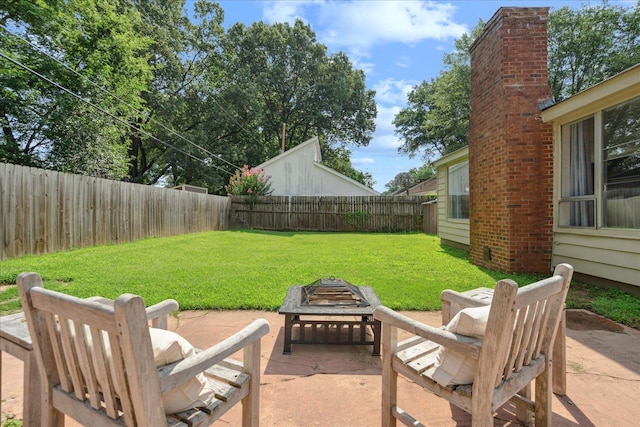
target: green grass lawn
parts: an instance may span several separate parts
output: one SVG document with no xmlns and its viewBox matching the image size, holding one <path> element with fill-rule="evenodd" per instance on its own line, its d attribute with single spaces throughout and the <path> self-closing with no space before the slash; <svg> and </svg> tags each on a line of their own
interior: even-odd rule
<svg viewBox="0 0 640 427">
<path fill-rule="evenodd" d="M 441 246 L 438 237 L 420 234 L 307 233 L 230 230 L 151 239 L 115 245 L 88 248 L 43 255 L 14 258 L 0 262 L 0 284 L 13 284 L 18 274 L 24 271 L 38 272 L 43 278 L 46 287 L 81 297 L 101 295 L 112 299 L 125 292 L 141 295 L 148 306 L 168 298 L 175 298 L 183 309 L 252 309 L 277 310 L 291 284 L 310 284 L 319 278 L 333 276 L 357 285 L 371 285 L 384 304 L 394 309 L 415 310 L 440 310 L 439 293 L 446 288 L 463 291 L 482 286 L 493 287 L 498 279 L 509 277 L 522 285 L 538 280 L 535 276 L 498 273 L 470 264 L 467 252 Z M 640 319 L 640 303 L 638 298 L 621 294 L 623 311 L 613 319 L 634 326 L 633 318 Z M 20 309 L 14 286 L 4 286 L 0 298 L 0 310 L 3 314 Z"/>
</svg>

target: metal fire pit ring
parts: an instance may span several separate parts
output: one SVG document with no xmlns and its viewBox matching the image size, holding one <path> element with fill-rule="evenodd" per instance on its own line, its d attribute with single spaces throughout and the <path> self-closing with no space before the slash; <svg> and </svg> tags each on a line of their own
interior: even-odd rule
<svg viewBox="0 0 640 427">
<path fill-rule="evenodd" d="M 382 303 L 370 286 L 355 286 L 343 280 L 332 277 L 318 280 L 311 284 L 303 286 L 291 286 L 278 312 L 285 316 L 285 336 L 283 354 L 291 354 L 291 344 L 329 344 L 352 345 L 373 345 L 373 356 L 380 355 L 380 341 L 381 323 L 373 318 L 373 310 Z M 372 331 L 373 337 L 368 336 L 367 331 L 368 327 Z M 343 319 L 345 317 L 353 317 L 357 320 Z M 294 328 L 298 336 L 294 338 Z"/>
</svg>

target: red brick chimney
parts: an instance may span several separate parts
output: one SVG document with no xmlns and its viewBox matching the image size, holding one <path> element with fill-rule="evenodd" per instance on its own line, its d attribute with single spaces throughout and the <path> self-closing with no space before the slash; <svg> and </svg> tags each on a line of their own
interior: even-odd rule
<svg viewBox="0 0 640 427">
<path fill-rule="evenodd" d="M 553 95 L 548 84 L 547 61 L 547 24 L 548 8 L 527 8 L 505 7 L 498 10 L 486 25 L 483 32 L 471 47 L 471 112 L 469 132 L 470 224 L 470 253 L 472 262 L 481 266 L 507 272 L 548 273 L 551 267 L 553 170 L 552 127 L 540 120 L 539 104 Z"/>
</svg>

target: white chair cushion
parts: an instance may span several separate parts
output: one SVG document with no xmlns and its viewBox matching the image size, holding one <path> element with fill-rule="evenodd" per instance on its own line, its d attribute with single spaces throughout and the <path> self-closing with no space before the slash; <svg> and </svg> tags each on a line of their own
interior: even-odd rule
<svg viewBox="0 0 640 427">
<path fill-rule="evenodd" d="M 440 385 L 444 387 L 451 385 L 472 384 L 477 367 L 477 362 L 472 358 L 464 355 L 441 347 L 438 351 L 432 375 L 432 379 Z M 466 308 L 458 312 L 451 320 L 446 328 L 447 331 L 458 334 L 478 338 L 483 338 L 490 310 L 490 306 L 484 306 L 482 307 L 476 307 Z"/>
<path fill-rule="evenodd" d="M 154 359 L 156 368 L 178 361 L 195 354 L 195 349 L 189 342 L 178 334 L 174 332 L 162 329 L 154 328 L 149 328 L 150 335 L 154 354 Z"/>
<path fill-rule="evenodd" d="M 210 404 L 215 398 L 215 392 L 203 374 L 199 374 L 177 387 L 163 394 L 163 402 L 165 413 L 170 414 Z M 195 350 L 191 344 L 177 333 L 162 329 L 150 328 L 150 333 L 156 367 L 162 366 L 179 361 L 195 354 Z"/>
</svg>

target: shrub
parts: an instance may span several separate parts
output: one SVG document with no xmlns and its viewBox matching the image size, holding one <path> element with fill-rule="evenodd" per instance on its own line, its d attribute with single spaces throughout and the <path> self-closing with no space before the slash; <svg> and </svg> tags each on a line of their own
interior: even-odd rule
<svg viewBox="0 0 640 427">
<path fill-rule="evenodd" d="M 230 195 L 265 196 L 272 193 L 271 184 L 269 181 L 271 177 L 269 176 L 265 176 L 264 170 L 257 168 L 250 168 L 245 164 L 242 169 L 237 171 L 231 178 L 228 185 L 224 186 L 229 196 Z"/>
</svg>

